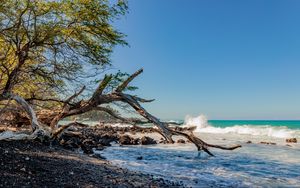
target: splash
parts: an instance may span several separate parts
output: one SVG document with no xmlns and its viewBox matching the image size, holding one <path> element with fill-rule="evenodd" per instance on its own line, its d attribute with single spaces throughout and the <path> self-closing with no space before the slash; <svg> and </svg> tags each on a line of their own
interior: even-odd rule
<svg viewBox="0 0 300 188">
<path fill-rule="evenodd" d="M 206 127 L 208 127 L 208 120 L 206 116 L 202 114 L 196 117 L 193 117 L 189 115 L 186 116 L 184 124 L 184 127 L 192 127 L 196 126 L 195 132 L 199 132 L 202 129 Z"/>
<path fill-rule="evenodd" d="M 242 135 L 265 136 L 277 138 L 290 138 L 295 137 L 300 138 L 300 131 L 299 129 L 295 130 L 290 129 L 286 126 L 282 126 L 278 127 L 269 125 L 234 125 L 226 127 L 216 127 L 209 125 L 207 117 L 205 115 L 201 114 L 200 116 L 194 117 L 187 115 L 185 119 L 184 127 L 193 127 L 197 126 L 194 132 L 202 133 L 223 134 L 237 134 Z"/>
<path fill-rule="evenodd" d="M 205 133 L 224 134 L 239 134 L 243 135 L 243 134 L 247 135 L 260 136 L 265 136 L 277 138 L 285 138 L 298 137 L 300 136 L 300 132 L 299 130 L 295 130 L 287 129 L 289 128 L 283 126 L 281 127 L 273 127 L 269 125 L 259 125 L 261 126 L 255 125 L 234 125 L 236 126 L 222 128 L 218 127 L 209 126 L 204 128 L 198 129 L 194 131 Z"/>
</svg>

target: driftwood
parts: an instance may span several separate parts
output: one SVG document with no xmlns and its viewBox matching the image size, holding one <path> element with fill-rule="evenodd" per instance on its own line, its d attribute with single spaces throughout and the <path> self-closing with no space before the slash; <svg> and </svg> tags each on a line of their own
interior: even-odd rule
<svg viewBox="0 0 300 188">
<path fill-rule="evenodd" d="M 5 100 L 12 99 L 22 106 L 30 120 L 33 133 L 35 136 L 37 131 L 49 135 L 54 139 L 64 132 L 64 130 L 71 126 L 77 125 L 74 123 L 64 126 L 58 127 L 58 122 L 64 118 L 85 113 L 94 110 L 103 111 L 123 122 L 133 124 L 136 126 L 139 124 L 148 123 L 154 124 L 157 128 L 153 128 L 153 131 L 157 132 L 163 136 L 167 143 L 175 143 L 171 136 L 178 135 L 183 136 L 196 145 L 198 151 L 204 151 L 210 155 L 214 155 L 207 149 L 210 147 L 226 150 L 233 150 L 242 146 L 239 145 L 228 147 L 209 144 L 196 137 L 192 132 L 184 132 L 176 130 L 168 125 L 172 123 L 163 122 L 148 112 L 142 107 L 141 103 L 150 102 L 154 100 L 149 100 L 128 94 L 124 93 L 125 90 L 130 82 L 143 72 L 142 68 L 130 76 L 113 91 L 109 93 L 104 93 L 104 91 L 112 80 L 112 75 L 106 75 L 89 99 L 76 101 L 77 97 L 85 90 L 85 86 L 66 100 L 35 98 L 25 99 L 11 93 L 7 99 Z M 47 101 L 54 101 L 62 104 L 62 109 L 54 110 L 51 114 L 47 114 L 48 119 L 44 118 L 41 124 L 51 128 L 46 130 L 45 126 L 41 126 L 35 113 L 27 102 L 32 100 Z M 122 102 L 128 104 L 141 116 L 146 120 L 134 118 L 124 118 L 110 109 L 102 106 L 112 102 Z"/>
</svg>

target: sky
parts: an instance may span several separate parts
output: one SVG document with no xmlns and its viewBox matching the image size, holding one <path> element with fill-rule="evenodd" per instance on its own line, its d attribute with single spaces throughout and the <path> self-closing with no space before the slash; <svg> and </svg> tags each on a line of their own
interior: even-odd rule
<svg viewBox="0 0 300 188">
<path fill-rule="evenodd" d="M 300 119 L 300 1 L 294 0 L 194 0 L 129 0 L 129 13 L 114 23 L 117 29 L 127 35 L 126 39 L 130 46 L 120 46 L 116 48 L 112 56 L 114 68 L 131 73 L 142 67 L 145 71 L 132 83 L 140 88 L 135 93 L 144 98 L 155 98 L 156 100 L 150 104 L 144 104 L 148 111 L 157 116 L 164 119 L 184 119 L 186 115 L 196 116 L 203 113 L 210 119 Z"/>
</svg>

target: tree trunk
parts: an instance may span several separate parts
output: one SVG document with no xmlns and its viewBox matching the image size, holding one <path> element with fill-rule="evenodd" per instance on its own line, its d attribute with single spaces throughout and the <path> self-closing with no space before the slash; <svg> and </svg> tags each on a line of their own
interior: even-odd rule
<svg viewBox="0 0 300 188">
<path fill-rule="evenodd" d="M 99 85 L 92 96 L 92 97 L 86 100 L 81 100 L 78 102 L 72 103 L 72 101 L 80 95 L 86 87 L 83 87 L 79 92 L 74 94 L 66 100 L 60 102 L 64 105 L 61 110 L 53 112 L 53 114 L 47 114 L 49 118 L 46 123 L 52 128 L 50 132 L 53 138 L 55 138 L 62 134 L 64 130 L 73 125 L 76 125 L 76 123 L 72 123 L 68 125 L 57 128 L 58 122 L 63 119 L 70 116 L 82 114 L 88 112 L 92 110 L 100 110 L 106 112 L 111 115 L 123 121 L 135 124 L 143 122 L 140 120 L 124 118 L 116 114 L 112 111 L 107 108 L 99 106 L 104 104 L 108 104 L 112 102 L 122 102 L 128 104 L 141 116 L 146 119 L 148 123 L 151 123 L 157 126 L 156 132 L 160 134 L 165 138 L 168 143 L 174 143 L 172 136 L 177 135 L 183 136 L 195 144 L 199 152 L 202 150 L 212 156 L 214 155 L 207 149 L 210 147 L 227 150 L 233 150 L 242 146 L 238 145 L 230 147 L 226 147 L 217 145 L 209 144 L 196 137 L 192 132 L 187 133 L 170 128 L 168 124 L 160 121 L 160 120 L 148 112 L 142 107 L 140 103 L 145 102 L 149 102 L 154 101 L 140 98 L 136 96 L 125 94 L 123 92 L 130 82 L 137 76 L 143 72 L 142 68 L 130 76 L 122 83 L 115 90 L 108 94 L 103 94 L 103 92 L 112 79 L 111 75 L 105 77 Z M 40 129 L 38 121 L 35 113 L 28 103 L 22 98 L 16 95 L 10 94 L 10 98 L 14 99 L 17 103 L 21 105 L 28 115 L 29 119 L 31 120 L 31 124 L 32 130 Z M 53 99 L 49 99 L 53 101 L 57 101 L 59 100 Z M 39 100 L 45 101 L 45 99 L 41 99 Z"/>
</svg>

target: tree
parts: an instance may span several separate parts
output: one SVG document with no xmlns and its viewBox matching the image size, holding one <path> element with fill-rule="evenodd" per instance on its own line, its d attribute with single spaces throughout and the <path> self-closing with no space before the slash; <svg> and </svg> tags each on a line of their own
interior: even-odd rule
<svg viewBox="0 0 300 188">
<path fill-rule="evenodd" d="M 7 79 L 3 91 L 11 90 L 20 79 L 20 72 L 29 76 L 33 79 L 39 78 L 52 87 L 59 87 L 66 86 L 66 81 L 77 82 L 82 82 L 87 77 L 97 76 L 100 71 L 110 64 L 110 55 L 114 46 L 120 44 L 127 44 L 124 40 L 124 35 L 112 27 L 111 22 L 119 16 L 125 13 L 127 6 L 125 2 L 121 1 L 114 5 L 110 5 L 109 1 L 103 0 L 76 0 L 72 1 L 68 0 L 55 1 L 37 0 L 1 0 L 0 11 L 0 36 L 1 46 L 6 46 L 1 52 L 2 68 L 9 67 L 6 73 Z"/>
<path fill-rule="evenodd" d="M 68 0 L 55 1 L 39 0 L 0 0 L 0 46 L 2 47 L 0 51 L 1 77 L 0 100 L 5 100 L 16 97 L 16 95 L 37 99 L 45 96 L 45 94 L 53 96 L 57 91 L 66 90 L 71 83 L 82 84 L 85 80 L 84 78 L 97 76 L 101 70 L 110 64 L 110 55 L 114 46 L 118 44 L 127 44 L 123 39 L 124 35 L 113 28 L 111 24 L 114 19 L 126 12 L 127 7 L 126 2 L 120 1 L 111 6 L 108 0 L 76 0 L 72 1 Z M 25 100 L 21 103 L 26 105 Z"/>
<path fill-rule="evenodd" d="M 146 111 L 139 103 L 154 101 L 140 98 L 136 96 L 124 93 L 127 89 L 136 89 L 129 86 L 132 80 L 142 73 L 142 69 L 130 75 L 119 72 L 115 75 L 109 74 L 99 81 L 98 87 L 86 97 L 81 96 L 86 90 L 86 81 L 99 76 L 101 72 L 111 65 L 110 55 L 115 45 L 126 45 L 123 34 L 112 27 L 112 22 L 127 11 L 127 2 L 120 0 L 113 4 L 106 0 L 0 0 L 0 47 L 1 45 L 0 56 L 1 76 L 0 101 L 6 101 L 12 99 L 22 106 L 30 120 L 33 132 L 31 138 L 41 134 L 51 136 L 52 140 L 58 136 L 68 127 L 75 124 L 58 127 L 58 122 L 62 119 L 96 110 L 105 112 L 125 122 L 134 123 L 141 123 L 148 122 L 154 124 L 158 127 L 157 131 L 170 143 L 174 143 L 172 136 L 177 135 L 185 136 L 197 146 L 199 150 L 203 150 L 211 154 L 206 147 L 217 147 L 223 149 L 234 149 L 241 146 L 229 147 L 224 147 L 207 144 L 192 134 L 177 131 Z M 144 120 L 133 118 L 124 118 L 111 109 L 104 106 L 114 102 L 120 102 L 132 107 Z M 56 104 L 57 108 L 47 112 L 47 117 L 41 118 L 36 116 L 37 104 L 33 102 L 38 102 L 41 109 L 51 102 Z M 66 99 L 66 95 L 62 95 L 61 91 L 69 90 L 71 84 L 77 86 L 82 85 L 81 89 Z"/>
</svg>

